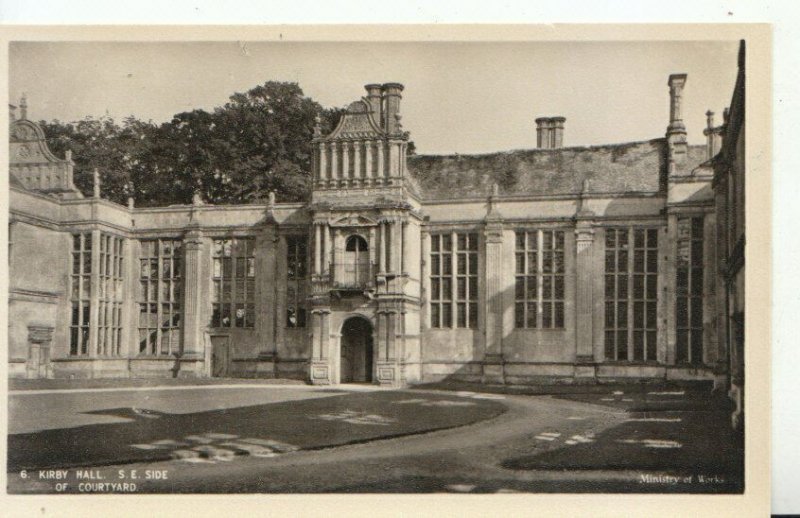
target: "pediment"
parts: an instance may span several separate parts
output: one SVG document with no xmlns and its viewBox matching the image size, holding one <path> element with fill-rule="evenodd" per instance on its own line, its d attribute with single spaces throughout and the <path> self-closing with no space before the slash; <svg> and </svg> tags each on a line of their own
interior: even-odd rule
<svg viewBox="0 0 800 518">
<path fill-rule="evenodd" d="M 375 226 L 377 225 L 377 221 L 362 215 L 351 215 L 340 218 L 336 220 L 329 225 L 332 227 L 354 227 Z"/>
</svg>

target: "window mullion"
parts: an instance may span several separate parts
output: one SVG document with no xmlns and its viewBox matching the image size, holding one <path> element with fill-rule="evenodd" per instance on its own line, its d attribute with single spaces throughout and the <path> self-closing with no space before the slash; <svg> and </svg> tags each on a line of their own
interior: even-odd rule
<svg viewBox="0 0 800 518">
<path fill-rule="evenodd" d="M 536 276 L 537 282 L 537 291 L 535 304 L 536 308 L 537 329 L 542 329 L 543 321 L 543 277 L 543 230 L 536 230 L 537 248 L 536 254 L 537 266 Z"/>
</svg>

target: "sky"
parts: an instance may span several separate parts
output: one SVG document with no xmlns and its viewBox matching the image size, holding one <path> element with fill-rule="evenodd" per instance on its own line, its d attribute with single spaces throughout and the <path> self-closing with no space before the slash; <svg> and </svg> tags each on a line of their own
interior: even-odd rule
<svg viewBox="0 0 800 518">
<path fill-rule="evenodd" d="M 738 42 L 625 42 L 547 42 L 477 43 L 441 42 L 359 43 L 160 42 L 14 42 L 9 47 L 9 94 L 12 103 L 27 94 L 29 119 L 73 121 L 88 116 L 110 115 L 118 120 L 131 114 L 142 120 L 168 121 L 173 114 L 196 109 L 210 110 L 225 103 L 230 95 L 272 80 L 297 82 L 306 94 L 323 105 L 343 107 L 364 95 L 363 84 L 397 82 L 405 85 L 400 109 L 404 129 L 410 132 L 420 154 L 480 153 L 536 147 L 535 117 L 566 116 L 564 146 L 584 146 L 646 140 L 664 136 L 669 116 L 668 76 L 673 73 L 688 73 L 683 110 L 690 144 L 704 144 L 705 111 L 716 111 L 716 122 L 721 124 L 723 108 L 729 104 L 735 80 Z"/>
</svg>

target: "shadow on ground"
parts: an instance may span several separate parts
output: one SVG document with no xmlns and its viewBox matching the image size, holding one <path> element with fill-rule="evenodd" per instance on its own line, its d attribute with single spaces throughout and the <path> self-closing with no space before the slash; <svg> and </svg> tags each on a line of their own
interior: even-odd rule
<svg viewBox="0 0 800 518">
<path fill-rule="evenodd" d="M 435 394 L 414 394 L 398 391 L 379 391 L 183 414 L 170 414 L 135 408 L 113 408 L 94 412 L 126 418 L 129 422 L 91 425 L 8 436 L 8 471 L 105 465 L 169 460 L 177 449 L 207 446 L 227 441 L 253 439 L 265 443 L 270 441 L 287 445 L 293 449 L 315 449 L 425 432 L 465 425 L 498 416 L 506 410 L 505 405 L 496 401 Z"/>
</svg>

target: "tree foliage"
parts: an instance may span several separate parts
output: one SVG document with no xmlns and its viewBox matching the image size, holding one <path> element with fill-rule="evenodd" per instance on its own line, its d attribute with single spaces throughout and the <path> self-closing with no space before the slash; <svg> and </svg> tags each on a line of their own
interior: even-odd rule
<svg viewBox="0 0 800 518">
<path fill-rule="evenodd" d="M 245 203 L 266 198 L 270 191 L 275 191 L 279 199 L 289 201 L 305 200 L 309 193 L 312 162 L 312 140 L 315 117 L 320 116 L 323 133 L 331 132 L 344 110 L 325 108 L 305 95 L 297 84 L 269 81 L 246 92 L 233 94 L 226 104 L 211 111 L 197 110 L 176 114 L 171 121 L 159 125 L 129 117 L 118 123 L 107 117 L 85 119 L 75 122 L 41 122 L 50 147 L 60 157 L 68 149 L 72 150 L 75 163 L 75 183 L 86 195 L 92 192 L 93 169 L 97 169 L 101 176 L 103 196 L 122 204 L 132 195 L 138 207 L 189 203 L 196 191 L 209 203 Z"/>
</svg>

